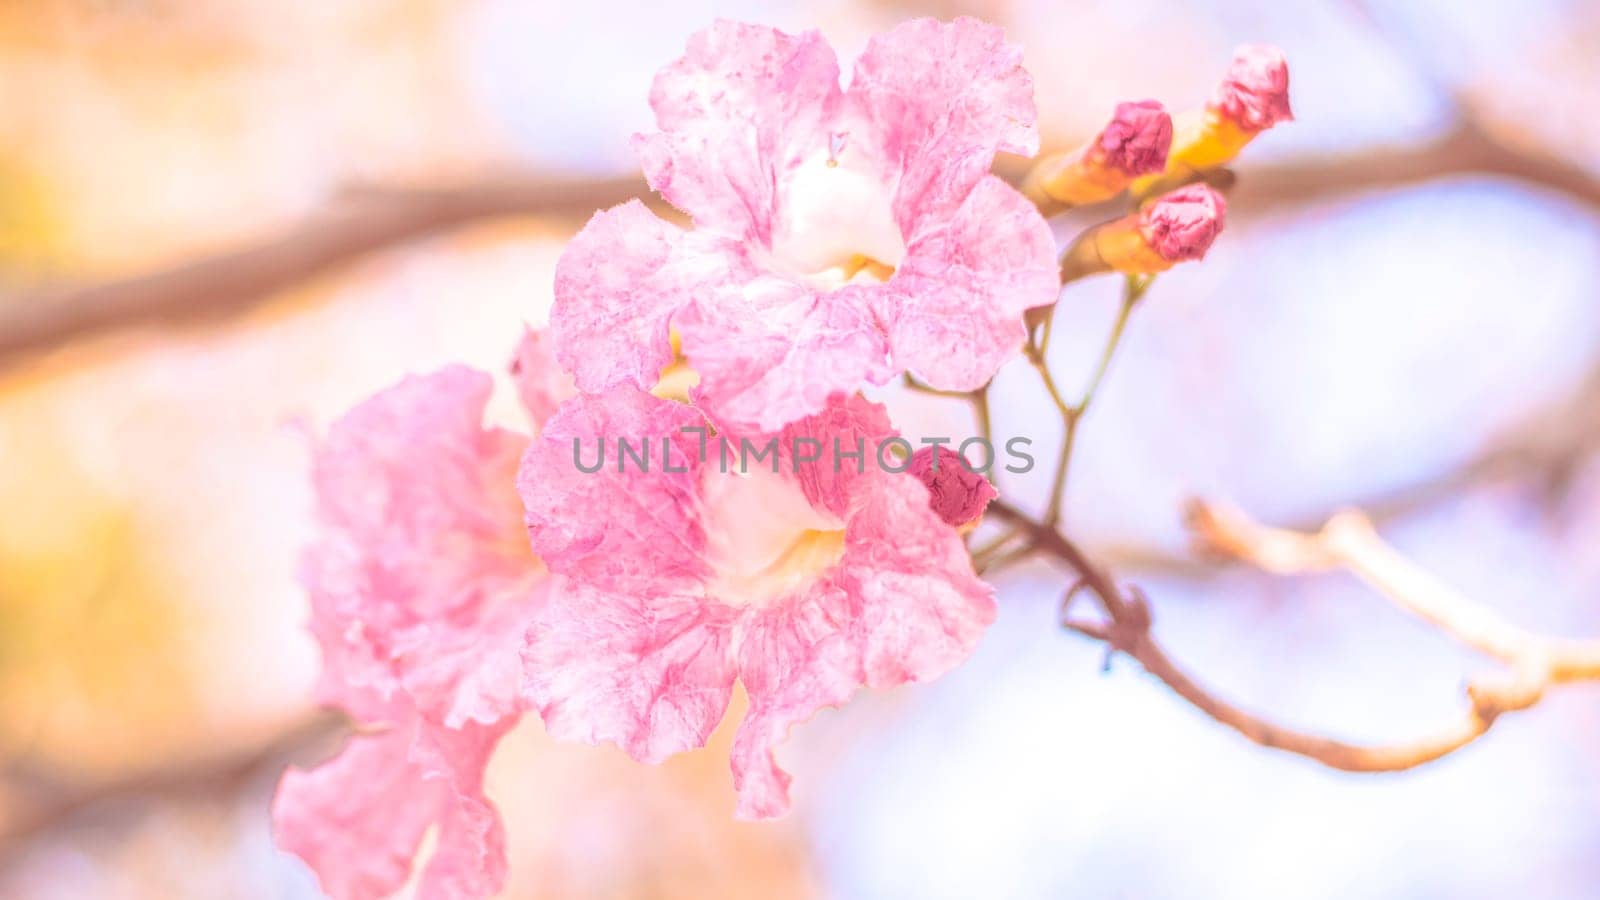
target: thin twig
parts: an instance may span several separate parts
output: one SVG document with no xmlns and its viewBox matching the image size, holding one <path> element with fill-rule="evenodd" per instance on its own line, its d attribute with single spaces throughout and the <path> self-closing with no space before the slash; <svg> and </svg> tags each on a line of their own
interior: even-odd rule
<svg viewBox="0 0 1600 900">
<path fill-rule="evenodd" d="M 979 435 L 983 440 L 986 447 L 993 448 L 993 436 L 992 415 L 989 394 L 990 384 L 987 383 L 972 393 L 969 398 L 973 408 Z"/>
<path fill-rule="evenodd" d="M 1062 446 L 1058 454 L 1052 478 L 1045 520 L 1053 524 L 1059 519 L 1070 457 L 1074 446 L 1079 418 L 1077 411 L 1066 400 L 1055 381 L 1048 363 L 1036 348 L 1028 348 L 1027 358 L 1038 374 L 1043 385 L 1062 422 L 1063 430 Z"/>
<path fill-rule="evenodd" d="M 1302 756 L 1341 771 L 1373 773 L 1402 771 L 1424 765 L 1457 751 L 1486 733 L 1500 713 L 1527 707 L 1538 698 L 1522 682 L 1497 683 L 1486 681 L 1474 685 L 1470 690 L 1474 702 L 1467 715 L 1454 724 L 1412 741 L 1389 745 L 1366 745 L 1354 744 L 1280 725 L 1220 698 L 1191 677 L 1147 634 L 1118 638 L 1112 629 L 1098 623 L 1068 622 L 1067 627 L 1080 634 L 1110 644 L 1134 660 L 1184 700 L 1215 721 L 1229 727 L 1257 745 Z"/>
<path fill-rule="evenodd" d="M 1054 379 L 1046 356 L 1049 334 L 1049 324 L 1054 318 L 1053 314 L 1045 320 L 1043 339 L 1036 344 L 1030 343 L 1025 348 L 1025 355 L 1038 374 L 1062 421 L 1063 439 L 1053 475 L 1048 504 L 1043 520 L 1046 525 L 1054 525 L 1060 520 L 1071 460 L 1074 453 L 1079 426 L 1106 375 L 1123 336 L 1132 311 L 1153 280 L 1148 277 L 1130 276 L 1126 279 L 1122 300 L 1111 330 L 1094 370 L 1084 390 L 1075 403 L 1066 402 Z"/>
<path fill-rule="evenodd" d="M 1126 280 L 1123 296 L 1109 336 L 1104 345 L 1096 367 L 1079 400 L 1074 407 L 1080 417 L 1086 414 L 1109 369 L 1117 349 L 1120 347 L 1125 330 L 1133 310 L 1153 281 L 1152 276 L 1130 276 Z"/>
<path fill-rule="evenodd" d="M 969 549 L 969 553 L 974 559 L 975 563 L 979 558 L 990 555 L 1008 543 L 1016 539 L 1020 533 L 1017 529 L 1010 527 L 1005 527 L 996 535 L 985 541 L 972 545 Z"/>
<path fill-rule="evenodd" d="M 903 383 L 906 388 L 915 392 L 938 397 L 968 400 L 969 392 L 935 388 L 918 380 L 908 372 L 903 374 Z"/>
<path fill-rule="evenodd" d="M 992 545 L 972 552 L 972 562 L 974 571 L 980 575 L 991 574 L 1013 563 L 1033 555 L 1036 549 L 1031 541 L 1025 539 L 1021 542 L 1008 547 L 1017 537 L 1027 537 L 1013 531 L 1005 535 L 1003 540 L 996 542 Z"/>
</svg>

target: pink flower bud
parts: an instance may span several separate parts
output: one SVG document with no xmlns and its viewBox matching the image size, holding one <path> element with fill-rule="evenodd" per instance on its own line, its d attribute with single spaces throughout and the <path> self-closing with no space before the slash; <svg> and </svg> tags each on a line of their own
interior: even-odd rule
<svg viewBox="0 0 1600 900">
<path fill-rule="evenodd" d="M 1269 45 L 1245 45 L 1237 49 L 1211 104 L 1214 109 L 1246 131 L 1258 132 L 1271 127 L 1278 122 L 1293 120 L 1289 99 L 1289 74 L 1284 54 L 1279 48 Z"/>
<path fill-rule="evenodd" d="M 1165 194 L 1141 212 L 1139 229 L 1150 248 L 1167 261 L 1174 262 L 1202 258 L 1224 226 L 1226 206 L 1224 198 L 1207 184 L 1196 183 Z"/>
<path fill-rule="evenodd" d="M 1096 139 L 1095 147 L 1106 165 L 1133 176 L 1159 172 L 1165 168 L 1172 137 L 1172 119 L 1158 100 L 1118 103 L 1112 119 Z"/>
<path fill-rule="evenodd" d="M 918 450 L 909 460 L 908 471 L 926 484 L 930 494 L 930 506 L 947 524 L 958 527 L 975 521 L 998 492 L 983 474 L 973 471 L 957 453 L 934 446 Z"/>
</svg>

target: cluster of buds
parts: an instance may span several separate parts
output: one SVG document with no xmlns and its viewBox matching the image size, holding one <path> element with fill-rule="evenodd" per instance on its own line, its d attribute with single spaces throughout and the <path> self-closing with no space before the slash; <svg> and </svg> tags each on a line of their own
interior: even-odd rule
<svg viewBox="0 0 1600 900">
<path fill-rule="evenodd" d="M 1111 122 L 1088 145 L 1073 152 L 1045 157 L 1028 173 L 1022 190 L 1045 211 L 1101 202 L 1127 192 L 1141 205 L 1136 212 L 1092 228 L 1079 236 L 1062 257 L 1062 281 L 1107 272 L 1146 276 L 1164 271 L 1181 261 L 1202 259 L 1224 224 L 1226 203 L 1220 194 L 1205 183 L 1195 183 L 1211 171 L 1232 161 L 1255 136 L 1292 116 L 1288 99 L 1288 69 L 1282 52 L 1273 46 L 1251 45 L 1238 48 L 1212 100 L 1204 108 L 1182 116 L 1177 126 L 1156 100 L 1119 104 Z"/>
</svg>

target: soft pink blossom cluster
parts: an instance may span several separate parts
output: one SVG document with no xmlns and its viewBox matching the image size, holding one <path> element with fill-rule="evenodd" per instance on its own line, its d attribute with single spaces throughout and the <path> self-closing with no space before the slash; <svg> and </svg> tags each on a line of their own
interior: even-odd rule
<svg viewBox="0 0 1600 900">
<path fill-rule="evenodd" d="M 384 897 L 407 884 L 425 832 L 436 842 L 416 888 L 422 898 L 484 897 L 501 888 L 507 865 L 500 815 L 483 793 L 484 766 L 497 741 L 530 710 L 554 738 L 613 743 L 647 763 L 706 743 L 740 682 L 750 703 L 733 741 L 731 763 L 739 816 L 763 819 L 789 809 L 789 779 L 773 755 L 791 727 L 856 691 L 935 678 L 965 659 L 996 614 L 991 589 L 975 575 L 962 535 L 996 492 L 952 453 L 917 453 L 900 472 L 839 461 L 838 449 L 895 435 L 885 409 L 859 392 L 907 372 L 937 389 L 977 389 L 1023 344 L 1025 311 L 1054 302 L 1059 286 L 1055 240 L 1035 205 L 989 171 L 997 151 L 1032 155 L 1038 143 L 1030 77 L 997 28 L 968 19 L 909 22 L 871 40 L 843 89 L 837 58 L 822 37 L 722 21 L 693 37 L 684 56 L 661 71 L 650 93 L 659 129 L 633 142 L 652 188 L 689 217 L 687 228 L 662 220 L 637 200 L 597 214 L 571 242 L 557 268 L 551 329 L 523 337 L 509 372 L 530 425 L 526 434 L 484 425 L 491 375 L 459 367 L 405 380 L 350 411 L 316 448 L 315 482 L 322 533 L 304 557 L 314 633 L 325 655 L 320 699 L 345 710 L 361 726 L 336 760 L 284 776 L 273 810 L 280 844 L 305 859 L 334 898 Z M 651 438 L 655 468 L 577 468 L 574 442 Z M 782 464 L 735 472 L 714 464 L 705 444 L 778 436 Z M 1164 160 L 1135 130 L 1103 139 L 1130 157 Z M 1162 242 L 1206 228 L 1186 215 L 1168 224 Z M 665 372 L 692 370 L 692 388 L 665 390 Z M 821 460 L 789 458 L 801 439 L 823 449 Z"/>
</svg>

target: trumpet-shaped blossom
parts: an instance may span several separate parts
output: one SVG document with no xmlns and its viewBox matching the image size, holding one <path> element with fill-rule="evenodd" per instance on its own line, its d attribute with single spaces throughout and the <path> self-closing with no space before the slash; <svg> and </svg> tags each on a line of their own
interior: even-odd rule
<svg viewBox="0 0 1600 900">
<path fill-rule="evenodd" d="M 822 412 L 785 428 L 772 444 L 707 437 L 704 419 L 691 407 L 621 388 L 568 401 L 529 450 L 518 478 L 534 548 L 564 579 L 535 617 L 525 653 L 527 697 L 554 736 L 590 742 L 612 741 L 640 760 L 653 762 L 703 743 L 723 716 L 736 678 L 743 683 L 751 705 L 734 738 L 731 761 L 740 817 L 765 818 L 787 811 L 789 778 L 774 761 L 773 750 L 791 728 L 821 708 L 844 702 L 859 685 L 879 688 L 935 677 L 965 658 L 995 614 L 990 590 L 975 577 L 959 535 L 931 509 L 928 491 L 917 478 L 880 469 L 900 466 L 879 442 L 892 435 L 883 409 L 856 396 L 835 398 Z M 641 471 L 636 458 L 640 441 L 646 441 L 649 471 Z"/>
<path fill-rule="evenodd" d="M 337 758 L 313 770 L 286 772 L 273 805 L 279 844 L 305 859 L 335 900 L 387 897 L 406 883 L 425 830 L 437 827 L 437 849 L 420 877 L 419 898 L 487 897 L 499 890 L 507 867 L 499 815 L 482 793 L 482 771 L 496 742 L 525 710 L 519 694 L 521 635 L 549 589 L 544 567 L 528 547 L 514 475 L 528 438 L 482 424 L 493 379 L 458 365 L 424 377 L 411 377 L 357 406 L 334 425 L 315 453 L 314 475 L 321 534 L 304 556 L 303 578 L 312 599 L 311 629 L 324 654 L 319 699 L 343 709 L 364 728 Z M 532 390 L 542 344 L 530 337 L 518 353 L 517 376 L 524 395 L 552 396 Z"/>
<path fill-rule="evenodd" d="M 597 214 L 571 243 L 558 266 L 552 325 L 560 358 L 584 391 L 598 392 L 626 383 L 647 391 L 673 357 L 670 333 L 678 332 L 683 356 L 700 378 L 693 398 L 721 425 L 769 432 L 824 409 L 832 397 L 909 370 L 934 387 L 959 390 L 980 386 L 1023 340 L 1022 312 L 1054 301 L 1058 285 L 1051 232 L 1032 203 L 988 171 L 997 150 L 1030 155 L 1038 148 L 1031 79 L 998 29 L 967 18 L 953 23 L 913 20 L 871 40 L 845 91 L 834 52 L 816 32 L 793 35 L 762 26 L 720 22 L 692 37 L 685 56 L 658 73 L 650 96 L 660 131 L 635 137 L 635 147 L 650 185 L 694 221 L 687 232 L 658 218 L 637 201 Z"/>
</svg>

